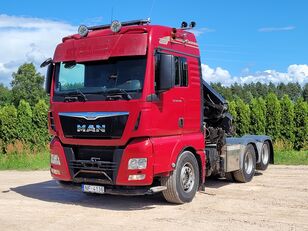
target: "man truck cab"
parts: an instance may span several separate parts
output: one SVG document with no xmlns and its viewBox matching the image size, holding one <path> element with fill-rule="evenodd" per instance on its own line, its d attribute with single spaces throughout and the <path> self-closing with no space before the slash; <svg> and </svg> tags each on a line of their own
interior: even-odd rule
<svg viewBox="0 0 308 231">
<path fill-rule="evenodd" d="M 183 23 L 180 29 L 163 26 L 153 25 L 147 20 L 136 20 L 122 23 L 115 21 L 108 25 L 90 27 L 80 26 L 78 34 L 65 37 L 55 50 L 54 57 L 45 61 L 41 66 L 48 66 L 46 84 L 46 90 L 50 94 L 49 131 L 54 136 L 50 144 L 51 158 L 51 175 L 63 185 L 76 187 L 85 192 L 136 195 L 162 192 L 167 201 L 174 203 L 183 203 L 191 201 L 198 189 L 202 189 L 206 176 L 217 175 L 245 183 L 251 180 L 257 167 L 262 170 L 266 169 L 269 162 L 273 161 L 273 151 L 270 136 L 247 136 L 239 138 L 232 137 L 232 118 L 228 111 L 227 102 L 202 79 L 199 47 L 194 34 L 188 30 L 196 25 Z"/>
</svg>

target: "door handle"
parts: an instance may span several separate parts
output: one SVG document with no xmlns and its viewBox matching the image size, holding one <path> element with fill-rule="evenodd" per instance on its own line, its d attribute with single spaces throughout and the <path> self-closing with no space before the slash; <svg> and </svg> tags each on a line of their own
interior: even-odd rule
<svg viewBox="0 0 308 231">
<path fill-rule="evenodd" d="M 181 128 L 185 127 L 184 126 L 184 118 L 182 117 L 180 117 L 178 121 L 178 126 Z"/>
</svg>

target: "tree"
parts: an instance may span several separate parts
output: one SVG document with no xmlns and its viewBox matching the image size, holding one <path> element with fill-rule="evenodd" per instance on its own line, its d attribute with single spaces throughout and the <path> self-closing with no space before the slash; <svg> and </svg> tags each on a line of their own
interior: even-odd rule
<svg viewBox="0 0 308 231">
<path fill-rule="evenodd" d="M 18 135 L 18 139 L 21 140 L 26 143 L 30 143 L 33 139 L 33 134 L 32 115 L 32 111 L 29 103 L 23 100 L 21 100 L 18 107 L 17 112 L 17 118 L 19 126 L 17 128 Z"/>
<path fill-rule="evenodd" d="M 267 106 L 266 114 L 266 134 L 270 136 L 275 140 L 279 138 L 280 138 L 280 128 L 281 114 L 281 110 L 279 101 L 275 93 L 269 93 L 266 98 L 266 108 Z"/>
<path fill-rule="evenodd" d="M 25 63 L 18 68 L 17 72 L 12 74 L 13 78 L 12 82 L 11 83 L 13 96 L 12 97 L 13 104 L 17 106 L 22 99 L 27 101 L 32 106 L 34 106 L 38 101 L 38 100 L 46 97 L 43 86 L 44 81 L 44 77 L 40 74 L 36 72 L 35 66 L 31 63 Z"/>
<path fill-rule="evenodd" d="M 281 137 L 286 140 L 292 143 L 293 143 L 295 138 L 294 133 L 294 106 L 288 95 L 284 95 L 281 101 Z"/>
<path fill-rule="evenodd" d="M 257 135 L 265 134 L 265 118 L 263 108 L 262 106 L 257 99 L 252 99 L 250 105 L 250 111 L 251 111 L 250 115 L 250 119 L 251 123 L 250 132 L 253 134 L 259 134 Z"/>
<path fill-rule="evenodd" d="M 240 136 L 244 135 L 249 133 L 250 123 L 250 110 L 248 105 L 246 105 L 242 99 L 238 99 L 236 102 L 237 124 L 236 122 L 236 126 L 237 125 L 236 129 L 236 133 Z"/>
<path fill-rule="evenodd" d="M 11 91 L 5 86 L 1 83 L 0 84 L 0 105 L 6 105 L 10 103 L 11 101 Z"/>
<path fill-rule="evenodd" d="M 2 107 L 0 111 L 0 138 L 3 142 L 5 146 L 6 145 L 12 142 L 16 139 L 17 135 L 17 111 L 14 105 L 9 105 Z"/>
<path fill-rule="evenodd" d="M 266 118 L 265 120 L 266 116 L 266 101 L 261 97 L 260 97 L 256 100 L 258 100 L 258 104 L 259 104 L 263 114 L 264 120 L 264 126 L 266 126 Z"/>
<path fill-rule="evenodd" d="M 47 126 L 48 125 L 47 116 L 48 110 L 48 106 L 45 102 L 44 100 L 39 100 L 39 102 L 34 106 L 33 111 L 33 123 L 35 131 L 34 136 L 34 140 L 36 144 L 38 144 L 42 145 L 46 144 L 49 138 Z"/>
<path fill-rule="evenodd" d="M 299 83 L 295 83 L 289 82 L 287 85 L 286 89 L 286 93 L 285 94 L 289 95 L 290 99 L 295 102 L 298 98 L 300 98 L 302 93 L 302 89 Z"/>
<path fill-rule="evenodd" d="M 304 101 L 308 102 L 308 83 L 306 83 L 303 89 L 303 95 Z"/>
<path fill-rule="evenodd" d="M 305 146 L 305 143 L 307 146 L 308 138 L 308 103 L 304 102 L 302 98 L 299 98 L 296 102 L 294 106 L 295 122 L 295 140 L 294 145 L 295 149 L 299 150 Z"/>
<path fill-rule="evenodd" d="M 236 105 L 235 101 L 230 101 L 232 102 L 228 102 L 228 110 L 230 114 L 231 114 L 233 118 L 232 122 L 233 128 L 236 128 L 232 131 L 235 133 L 236 133 L 237 115 L 236 109 Z"/>
</svg>

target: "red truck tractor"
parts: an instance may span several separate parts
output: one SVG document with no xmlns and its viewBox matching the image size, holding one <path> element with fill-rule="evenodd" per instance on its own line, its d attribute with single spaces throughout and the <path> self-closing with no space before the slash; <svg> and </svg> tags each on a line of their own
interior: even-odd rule
<svg viewBox="0 0 308 231">
<path fill-rule="evenodd" d="M 47 59 L 41 66 L 48 66 L 46 78 L 46 91 L 50 95 L 49 130 L 53 137 L 50 144 L 51 158 L 51 176 L 64 186 L 77 188 L 88 193 L 139 195 L 161 192 L 168 202 L 180 204 L 192 201 L 198 190 L 204 190 L 204 183 L 207 176 L 216 175 L 240 182 L 248 182 L 252 180 L 256 169 L 265 170 L 269 163 L 273 163 L 273 150 L 271 138 L 267 136 L 251 135 L 240 137 L 233 137 L 232 117 L 228 112 L 228 105 L 225 99 L 202 79 L 200 53 L 195 35 L 188 31 L 196 25 L 193 21 L 190 25 L 184 22 L 180 28 L 174 28 L 150 24 L 149 20 L 135 20 L 126 22 L 113 21 L 111 24 L 91 27 L 80 26 L 77 34 L 64 37 L 56 48 L 53 59 Z"/>
</svg>

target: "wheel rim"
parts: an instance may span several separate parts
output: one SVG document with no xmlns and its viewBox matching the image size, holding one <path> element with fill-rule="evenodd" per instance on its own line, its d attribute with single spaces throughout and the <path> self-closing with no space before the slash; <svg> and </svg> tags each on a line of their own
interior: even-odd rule
<svg viewBox="0 0 308 231">
<path fill-rule="evenodd" d="M 194 169 L 191 163 L 187 162 L 183 165 L 183 166 L 181 170 L 181 178 L 180 176 L 181 181 L 181 185 L 184 191 L 188 193 L 188 192 L 192 191 L 193 187 L 194 187 L 195 177 Z"/>
<path fill-rule="evenodd" d="M 245 160 L 244 164 L 245 162 L 244 168 L 245 166 L 245 171 L 248 175 L 252 173 L 253 167 L 253 158 L 251 153 L 250 152 L 247 152 L 246 156 L 245 154 Z"/>
<path fill-rule="evenodd" d="M 269 160 L 269 148 L 267 144 L 264 144 L 262 149 L 261 160 L 264 165 L 268 165 L 267 164 Z"/>
</svg>

